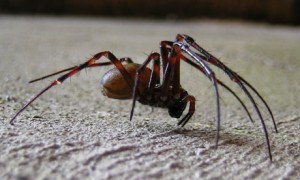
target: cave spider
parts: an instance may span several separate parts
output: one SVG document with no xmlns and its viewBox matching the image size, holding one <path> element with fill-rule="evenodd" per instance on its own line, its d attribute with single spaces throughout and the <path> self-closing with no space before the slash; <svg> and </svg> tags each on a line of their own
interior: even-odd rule
<svg viewBox="0 0 300 180">
<path fill-rule="evenodd" d="M 14 124 L 16 117 L 30 105 L 34 101 L 40 96 L 54 86 L 58 85 L 83 69 L 87 68 L 114 65 L 115 67 L 107 72 L 101 79 L 102 93 L 109 98 L 120 99 L 132 99 L 132 105 L 130 115 L 130 120 L 132 119 L 136 102 L 137 100 L 142 104 L 156 107 L 167 108 L 170 116 L 176 118 L 180 118 L 189 103 L 188 112 L 179 121 L 177 125 L 184 126 L 194 114 L 195 110 L 195 97 L 191 95 L 181 87 L 180 80 L 180 62 L 184 61 L 201 72 L 208 77 L 214 87 L 214 91 L 216 98 L 216 105 L 217 119 L 216 124 L 217 128 L 216 135 L 216 148 L 218 144 L 220 128 L 220 106 L 218 84 L 229 91 L 240 103 L 245 110 L 251 121 L 253 120 L 247 108 L 241 99 L 236 95 L 234 91 L 217 78 L 215 74 L 207 64 L 207 62 L 223 70 L 233 82 L 237 83 L 251 102 L 260 120 L 261 124 L 266 140 L 267 148 L 270 160 L 272 161 L 272 157 L 270 143 L 265 123 L 261 113 L 254 99 L 248 90 L 248 88 L 252 90 L 264 104 L 270 115 L 276 132 L 278 132 L 272 111 L 266 102 L 253 86 L 235 72 L 229 68 L 216 58 L 196 43 L 190 36 L 182 34 L 178 34 L 175 41 L 161 41 L 160 46 L 160 53 L 151 53 L 143 64 L 136 64 L 129 58 L 125 58 L 117 59 L 110 51 L 104 51 L 96 54 L 86 62 L 80 65 L 65 69 L 55 73 L 30 81 L 30 83 L 37 81 L 65 72 L 70 71 L 61 76 L 44 89 L 23 106 L 10 121 L 10 124 Z M 103 57 L 111 61 L 99 63 L 95 62 Z M 152 61 L 152 69 L 147 67 Z M 162 79 L 161 76 L 161 66 L 162 68 Z"/>
</svg>

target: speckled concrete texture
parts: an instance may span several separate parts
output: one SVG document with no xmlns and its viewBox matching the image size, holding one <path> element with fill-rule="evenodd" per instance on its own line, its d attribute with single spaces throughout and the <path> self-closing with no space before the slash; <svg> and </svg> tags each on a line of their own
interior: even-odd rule
<svg viewBox="0 0 300 180">
<path fill-rule="evenodd" d="M 300 125 L 300 80 L 300 54 L 299 50 L 300 38 L 300 29 L 295 27 L 286 27 L 236 22 L 202 21 L 184 21 L 180 22 L 164 21 L 61 17 L 42 17 L 0 16 L 0 112 L 0 179 L 298 179 L 300 175 L 299 139 Z M 221 96 L 221 127 L 219 148 L 215 149 L 215 99 L 212 85 L 204 75 L 182 62 L 181 73 L 182 86 L 197 98 L 196 113 L 188 124 L 183 128 L 176 127 L 178 120 L 170 117 L 165 109 L 159 109 L 137 104 L 133 121 L 129 121 L 131 101 L 121 101 L 109 99 L 101 95 L 99 84 L 100 78 L 110 67 L 97 68 L 83 71 L 61 85 L 53 88 L 41 97 L 18 117 L 14 126 L 9 125 L 9 121 L 22 105 L 50 83 L 55 77 L 31 84 L 28 81 L 56 71 L 82 63 L 97 52 L 109 50 L 119 57 L 131 57 L 136 63 L 142 63 L 151 52 L 159 51 L 159 41 L 164 40 L 174 40 L 177 33 L 185 33 L 191 35 L 201 45 L 250 82 L 268 102 L 273 111 L 279 132 L 275 133 L 267 110 L 255 95 L 257 103 L 263 114 L 269 134 L 274 161 L 270 162 L 266 148 L 265 138 L 262 132 L 260 122 L 250 103 L 237 85 L 230 81 L 220 69 L 213 68 L 219 78 L 235 90 L 250 109 L 255 122 L 251 123 L 245 112 L 231 94 L 220 88 Z"/>
</svg>

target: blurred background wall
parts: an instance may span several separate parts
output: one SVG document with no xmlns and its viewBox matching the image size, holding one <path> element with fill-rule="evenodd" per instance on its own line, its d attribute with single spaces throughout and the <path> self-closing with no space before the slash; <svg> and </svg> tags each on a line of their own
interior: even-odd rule
<svg viewBox="0 0 300 180">
<path fill-rule="evenodd" d="M 72 15 L 92 15 L 118 17 L 163 18 L 178 19 L 200 18 L 237 19 L 274 23 L 300 25 L 300 0 L 218 0 L 0 0 L 0 14 L 39 14 Z"/>
</svg>

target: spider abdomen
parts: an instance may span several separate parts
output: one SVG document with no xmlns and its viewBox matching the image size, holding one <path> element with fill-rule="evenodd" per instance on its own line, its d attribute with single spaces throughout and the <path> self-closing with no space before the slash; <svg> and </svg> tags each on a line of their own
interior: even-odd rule
<svg viewBox="0 0 300 180">
<path fill-rule="evenodd" d="M 121 73 L 117 68 L 113 68 L 104 74 L 100 82 L 102 94 L 110 98 L 119 99 L 131 99 L 133 91 L 130 87 Z M 144 92 L 148 85 L 150 78 L 151 74 L 151 70 L 149 68 L 145 68 L 145 69 L 141 74 L 140 79 L 139 92 Z M 124 64 L 125 71 L 126 70 L 134 82 L 136 75 L 137 69 L 142 65 L 134 63 Z"/>
</svg>

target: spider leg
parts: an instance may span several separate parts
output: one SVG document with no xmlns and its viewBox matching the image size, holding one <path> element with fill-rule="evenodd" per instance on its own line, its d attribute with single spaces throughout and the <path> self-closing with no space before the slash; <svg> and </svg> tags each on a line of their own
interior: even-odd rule
<svg viewBox="0 0 300 180">
<path fill-rule="evenodd" d="M 180 41 L 184 40 L 202 54 L 197 54 L 201 57 L 206 61 L 218 67 L 224 71 L 230 78 L 233 81 L 237 83 L 249 98 L 252 102 L 252 98 L 254 102 L 252 103 L 257 112 L 257 113 L 260 118 L 262 122 L 263 120 L 261 114 L 254 100 L 251 95 L 248 91 L 244 85 L 244 84 L 250 88 L 259 98 L 263 103 L 267 109 L 271 117 L 274 128 L 276 133 L 278 133 L 278 132 L 275 120 L 272 112 L 269 106 L 263 98 L 253 86 L 235 72 L 229 68 L 219 60 L 197 44 L 192 38 L 186 35 L 181 34 L 177 34 L 177 39 Z"/>
<path fill-rule="evenodd" d="M 147 90 L 147 93 L 148 95 L 152 95 L 154 89 L 157 84 L 160 84 L 160 55 L 157 53 L 152 53 L 150 56 L 151 59 L 153 59 L 153 65 L 151 74 L 150 79 Z M 141 69 L 143 69 L 148 65 L 146 65 Z M 139 71 L 142 72 L 142 70 Z"/>
<path fill-rule="evenodd" d="M 163 63 L 163 72 L 165 72 L 165 69 L 169 61 L 169 54 L 171 50 L 171 48 L 168 48 L 168 46 L 171 47 L 173 46 L 173 42 L 169 41 L 161 41 L 160 44 L 160 50 Z"/>
<path fill-rule="evenodd" d="M 168 56 L 167 54 L 168 52 L 168 48 L 166 48 L 168 41 L 162 41 L 161 44 L 161 52 L 163 53 L 162 57 L 163 61 L 163 66 L 164 72 L 163 81 L 161 87 L 161 98 L 162 100 L 166 100 L 168 96 L 169 92 L 169 89 L 172 85 L 172 92 L 174 99 L 175 99 L 179 100 L 181 95 L 180 74 L 180 48 L 177 46 L 172 46 L 172 47 Z"/>
<path fill-rule="evenodd" d="M 141 74 L 150 62 L 153 61 L 153 70 L 152 70 L 148 86 L 147 90 L 148 92 L 147 94 L 150 92 L 153 92 L 153 90 L 156 84 L 159 84 L 160 80 L 160 55 L 157 53 L 152 53 L 152 54 L 148 56 L 147 60 L 139 67 L 136 73 L 136 75 L 133 90 L 132 106 L 130 114 L 130 120 L 131 122 L 134 112 L 134 110 L 136 102 L 138 96 L 138 92 L 137 90 L 139 86 L 140 82 Z M 151 94 L 153 93 L 150 93 Z"/>
<path fill-rule="evenodd" d="M 178 46 L 173 47 L 173 42 L 169 41 L 161 41 L 160 44 L 161 54 L 164 66 L 163 65 L 164 69 L 165 75 L 167 74 L 167 66 L 170 68 L 169 66 L 169 62 L 173 57 L 173 61 L 171 61 L 171 65 L 173 64 L 173 70 L 174 72 L 172 80 L 163 79 L 166 81 L 172 82 L 173 92 L 174 95 L 183 95 L 183 97 L 176 97 L 174 98 L 181 99 L 177 105 L 173 108 L 169 110 L 169 114 L 173 114 L 175 117 L 183 112 L 188 102 L 190 103 L 188 113 L 177 123 L 183 127 L 186 123 L 187 123 L 194 113 L 195 109 L 195 99 L 194 97 L 183 92 L 183 94 L 180 93 L 180 87 L 181 89 L 180 80 L 180 57 L 182 56 L 181 51 L 181 50 Z M 174 110 L 177 111 L 177 113 L 173 112 Z M 172 69 L 170 70 L 168 70 L 168 71 L 172 71 Z M 170 58 L 169 60 L 169 56 L 170 54 Z"/>
<path fill-rule="evenodd" d="M 243 107 L 247 114 L 250 119 L 251 122 L 254 122 L 250 114 L 250 113 L 247 108 L 243 102 L 236 94 L 236 93 L 221 81 L 218 79 L 217 78 L 217 83 L 219 84 L 231 93 L 240 103 Z M 168 57 L 168 53 L 169 53 L 171 49 L 166 46 L 172 47 L 173 46 L 173 42 L 171 41 L 163 41 L 160 43 L 161 49 L 161 53 L 163 60 L 164 58 L 167 59 Z M 186 62 L 202 72 L 203 73 L 205 74 L 204 69 L 200 66 L 195 63 L 186 57 L 181 54 L 180 59 L 184 60 Z"/>
<path fill-rule="evenodd" d="M 69 71 L 79 67 L 79 65 L 78 65 L 76 66 L 75 66 L 61 70 L 57 72 L 41 77 L 30 81 L 28 82 L 31 83 L 38 81 L 54 76 L 58 74 L 62 74 L 61 73 Z M 87 69 L 88 68 L 95 67 L 103 66 L 112 65 L 114 64 L 111 62 L 105 62 L 101 63 L 97 63 L 88 65 Z M 133 63 L 133 61 L 129 58 L 122 58 L 118 61 L 122 62 Z"/>
<path fill-rule="evenodd" d="M 262 128 L 264 132 L 267 144 L 268 151 L 271 162 L 272 161 L 272 157 L 270 143 L 267 130 L 263 118 L 259 109 L 257 106 L 255 101 L 243 83 L 244 83 L 253 90 L 255 94 L 259 97 L 267 108 L 271 116 L 275 131 L 278 132 L 274 118 L 272 112 L 267 104 L 260 94 L 246 81 L 225 65 L 215 57 L 209 53 L 201 47 L 190 37 L 186 35 L 177 35 L 177 37 L 178 41 L 182 41 L 183 39 L 190 45 L 202 54 L 196 54 L 201 57 L 202 57 L 202 59 L 218 67 L 224 71 L 230 78 L 232 81 L 236 82 L 247 96 L 251 102 L 255 109 L 259 117 L 261 122 Z"/>
<path fill-rule="evenodd" d="M 51 74 L 41 77 L 40 78 L 34 79 L 28 82 L 29 83 L 31 83 L 39 81 L 50 77 L 54 76 L 58 74 L 62 74 L 61 73 L 69 71 L 74 69 L 78 67 L 79 66 L 72 66 L 74 67 L 67 68 Z"/>
<path fill-rule="evenodd" d="M 188 101 L 190 103 L 188 112 L 178 123 L 179 126 L 180 124 L 182 128 L 189 120 L 193 115 L 195 111 L 195 98 L 196 97 L 189 95 L 185 97 L 184 98 L 180 103 L 185 103 L 185 105 Z"/>
<path fill-rule="evenodd" d="M 222 65 L 221 69 L 223 69 L 227 75 L 231 78 L 232 81 L 236 82 L 248 97 L 250 100 L 253 99 L 253 101 L 252 103 L 257 112 L 258 115 L 262 117 L 260 114 L 261 114 L 257 106 L 255 101 L 248 90 L 246 88 L 244 85 L 244 84 L 250 88 L 259 98 L 263 103 L 267 109 L 271 117 L 273 125 L 274 128 L 276 133 L 278 133 L 278 131 L 276 123 L 272 112 L 271 109 L 267 103 L 264 99 L 253 86 L 242 77 L 235 72 L 233 71 L 223 64 Z M 211 62 L 209 61 L 211 60 L 207 60 L 209 62 L 219 67 L 219 66 Z M 203 57 L 206 60 L 206 59 L 203 55 L 197 54 Z M 218 60 L 217 58 L 216 60 Z M 250 96 L 252 97 L 249 97 Z"/>
<path fill-rule="evenodd" d="M 129 86 L 133 88 L 133 81 L 129 74 L 128 73 L 124 68 L 122 64 L 111 52 L 106 51 L 95 54 L 91 59 L 90 59 L 84 63 L 73 69 L 69 68 L 71 71 L 63 75 L 51 83 L 44 89 L 35 96 L 20 109 L 16 114 L 10 121 L 10 125 L 11 123 L 13 125 L 15 120 L 18 115 L 22 112 L 33 102 L 39 97 L 47 91 L 54 86 L 61 84 L 64 81 L 68 78 L 72 76 L 77 73 L 83 69 L 87 68 L 93 65 L 99 59 L 104 56 L 105 57 L 111 61 L 118 69 L 121 73 L 125 79 Z"/>
<path fill-rule="evenodd" d="M 215 90 L 216 102 L 217 120 L 217 124 L 216 141 L 216 147 L 217 149 L 219 139 L 220 123 L 220 101 L 218 88 L 217 84 L 217 80 L 215 74 L 211 69 L 204 61 L 203 59 L 194 52 L 190 50 L 188 46 L 178 41 L 176 42 L 174 42 L 174 46 L 178 46 L 183 52 L 187 54 L 191 57 L 203 68 L 205 73 L 207 76 L 211 81 L 213 85 Z"/>
<path fill-rule="evenodd" d="M 243 101 L 239 98 L 237 94 L 231 89 L 221 81 L 218 79 L 217 78 L 217 83 L 220 85 L 232 94 L 240 103 L 246 112 L 248 116 L 249 117 L 251 122 L 254 122 L 251 116 L 251 115 Z M 183 60 L 200 71 L 205 74 L 204 69 L 200 66 L 195 63 L 186 57 L 182 55 L 181 58 Z"/>
</svg>

